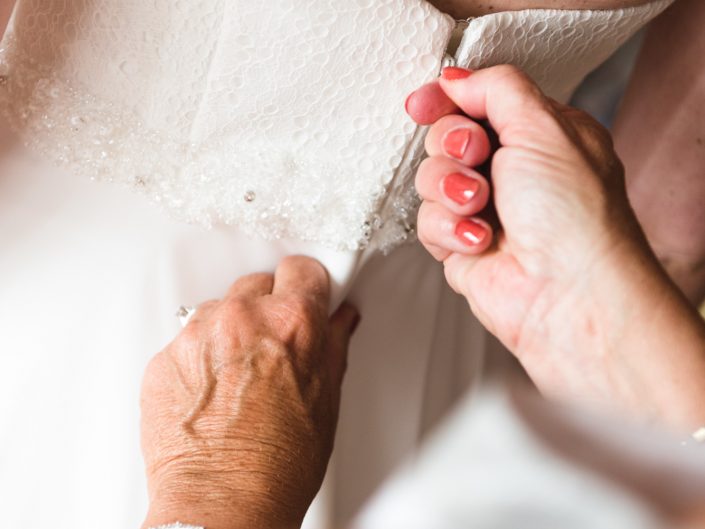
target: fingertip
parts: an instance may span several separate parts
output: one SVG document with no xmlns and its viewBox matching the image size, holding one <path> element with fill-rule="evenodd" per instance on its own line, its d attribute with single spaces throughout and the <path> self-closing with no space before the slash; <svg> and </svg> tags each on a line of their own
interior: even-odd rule
<svg viewBox="0 0 705 529">
<path fill-rule="evenodd" d="M 425 140 L 426 151 L 431 156 L 442 155 L 459 162 L 468 167 L 475 167 L 484 164 L 491 154 L 492 146 L 488 132 L 481 124 L 466 116 L 456 115 L 450 115 L 440 118 L 430 129 Z"/>
<path fill-rule="evenodd" d="M 294 293 L 314 297 L 321 306 L 328 310 L 331 286 L 330 276 L 325 266 L 319 261 L 311 257 L 300 255 L 286 256 L 280 263 L 276 270 L 273 278 L 274 282 L 272 290 L 272 294 L 290 294 Z"/>
<path fill-rule="evenodd" d="M 468 78 L 474 72 L 471 70 L 459 67 L 450 66 L 442 69 L 441 78 L 446 81 L 454 81 Z"/>
<path fill-rule="evenodd" d="M 489 224 L 478 218 L 474 217 L 460 220 L 456 225 L 454 232 L 455 236 L 464 246 L 464 251 L 460 252 L 469 255 L 476 255 L 482 253 L 488 249 L 492 243 L 493 237 L 493 231 Z"/>
<path fill-rule="evenodd" d="M 349 302 L 343 302 L 336 312 L 333 317 L 333 324 L 339 326 L 347 332 L 345 333 L 349 336 L 355 333 L 361 321 L 361 316 L 357 308 Z"/>
<path fill-rule="evenodd" d="M 482 253 L 490 247 L 493 239 L 493 231 L 487 222 L 476 217 L 464 217 L 454 214 L 447 208 L 441 204 L 437 203 L 424 202 L 421 207 L 419 213 L 418 231 L 419 239 L 426 248 L 436 249 L 438 255 L 442 255 L 440 250 L 451 253 L 458 253 L 464 255 L 476 255 Z"/>
<path fill-rule="evenodd" d="M 490 191 L 488 182 L 480 173 L 459 163 L 445 156 L 432 156 L 423 160 L 418 169 L 415 180 L 415 185 L 418 193 L 423 200 L 442 204 L 454 214 L 465 217 L 476 215 L 486 207 L 489 201 Z"/>
<path fill-rule="evenodd" d="M 438 81 L 434 81 L 423 86 L 408 96 L 405 102 L 405 109 L 408 115 L 419 125 L 430 125 L 434 123 L 443 116 L 460 112 L 459 108 L 446 94 L 441 87 Z"/>
<path fill-rule="evenodd" d="M 344 302 L 337 310 L 331 318 L 330 323 L 330 330 L 333 349 L 337 354 L 332 355 L 330 359 L 332 363 L 333 374 L 337 372 L 338 382 L 341 382 L 346 370 L 351 338 L 358 328 L 361 321 L 361 316 L 357 308 L 348 302 Z"/>
</svg>

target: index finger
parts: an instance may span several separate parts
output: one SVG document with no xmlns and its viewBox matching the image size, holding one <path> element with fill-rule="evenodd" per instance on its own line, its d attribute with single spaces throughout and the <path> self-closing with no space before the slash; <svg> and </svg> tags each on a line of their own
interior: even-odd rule
<svg viewBox="0 0 705 529">
<path fill-rule="evenodd" d="M 476 120 L 488 120 L 499 136 L 501 144 L 507 146 L 544 139 L 545 135 L 555 126 L 558 131 L 557 111 L 535 82 L 518 68 L 508 65 L 502 65 L 476 71 L 472 71 L 454 67 L 445 68 L 439 81 L 441 87 L 448 97 L 466 114 Z"/>
<path fill-rule="evenodd" d="M 405 104 L 405 108 L 408 115 L 419 125 L 430 125 L 434 123 L 439 119 L 450 114 L 457 114 L 461 111 L 442 89 L 438 80 L 436 80 L 421 87 L 408 96 Z"/>
<path fill-rule="evenodd" d="M 272 294 L 293 294 L 312 299 L 323 311 L 327 312 L 330 299 L 330 282 L 328 273 L 324 266 L 316 260 L 305 256 L 291 256 L 285 258 L 279 265 L 275 273 Z"/>
</svg>

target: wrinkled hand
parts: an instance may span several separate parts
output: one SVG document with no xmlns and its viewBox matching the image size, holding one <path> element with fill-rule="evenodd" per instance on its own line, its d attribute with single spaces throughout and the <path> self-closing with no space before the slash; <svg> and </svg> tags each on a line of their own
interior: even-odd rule
<svg viewBox="0 0 705 529">
<path fill-rule="evenodd" d="M 321 484 L 332 449 L 349 339 L 360 318 L 354 308 L 344 305 L 332 318 L 328 317 L 329 279 L 323 266 L 307 257 L 285 258 L 274 275 L 258 274 L 239 279 L 222 300 L 202 304 L 183 332 L 149 364 L 143 384 L 142 405 L 142 445 L 146 465 L 151 505 L 145 527 L 178 521 L 203 525 L 211 529 L 299 527 L 306 511 Z"/>
<path fill-rule="evenodd" d="M 626 319 L 647 327 L 652 322 L 622 296 L 616 290 L 653 283 L 657 300 L 646 304 L 659 304 L 657 293 L 670 292 L 628 204 L 622 169 L 607 131 L 586 114 L 546 98 L 529 78 L 511 66 L 500 66 L 472 73 L 458 68 L 447 68 L 440 80 L 416 91 L 407 102 L 408 113 L 422 124 L 433 123 L 426 140 L 428 156 L 417 173 L 417 189 L 424 200 L 419 217 L 419 238 L 431 254 L 444 263 L 448 283 L 466 297 L 481 322 L 515 353 L 537 385 L 547 394 L 590 401 L 618 402 L 626 407 L 639 407 L 645 402 L 642 382 L 629 379 L 648 361 L 626 356 L 632 351 L 620 341 Z M 487 132 L 475 120 L 488 120 L 498 135 L 500 146 L 491 160 L 492 198 L 501 226 L 499 231 L 482 216 L 490 197 L 490 184 L 475 168 L 488 160 L 491 149 Z M 621 269 L 624 276 L 614 276 Z"/>
</svg>

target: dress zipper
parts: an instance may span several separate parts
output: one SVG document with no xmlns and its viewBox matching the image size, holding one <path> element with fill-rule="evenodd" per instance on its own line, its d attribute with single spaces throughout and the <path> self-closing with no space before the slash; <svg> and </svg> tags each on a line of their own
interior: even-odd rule
<svg viewBox="0 0 705 529">
<path fill-rule="evenodd" d="M 456 66 L 457 65 L 457 61 L 455 57 L 456 52 L 461 42 L 464 33 L 470 23 L 475 17 L 471 17 L 464 19 L 455 19 L 455 27 L 453 33 L 446 50 L 441 64 L 441 68 Z"/>
</svg>

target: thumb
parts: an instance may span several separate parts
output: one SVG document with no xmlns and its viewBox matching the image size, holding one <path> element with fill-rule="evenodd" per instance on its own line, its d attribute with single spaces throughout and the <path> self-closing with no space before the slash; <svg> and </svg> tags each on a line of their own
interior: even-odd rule
<svg viewBox="0 0 705 529">
<path fill-rule="evenodd" d="M 350 341 L 360 322 L 361 318 L 357 309 L 351 304 L 344 302 L 333 315 L 330 320 L 330 346 L 331 356 L 330 360 L 333 376 L 341 384 L 347 367 L 347 360 Z"/>
<path fill-rule="evenodd" d="M 530 77 L 514 66 L 502 65 L 476 71 L 453 67 L 445 68 L 439 81 L 440 86 L 448 97 L 467 115 L 476 120 L 489 120 L 490 124 L 499 136 L 501 144 L 505 146 L 514 146 L 536 141 L 536 131 L 540 131 L 545 135 L 557 127 L 558 111 Z"/>
</svg>

